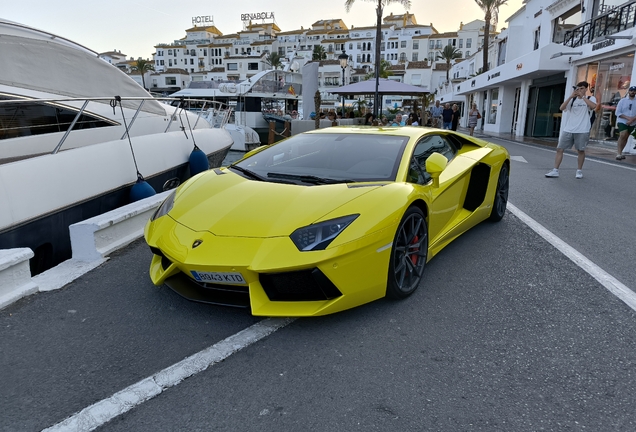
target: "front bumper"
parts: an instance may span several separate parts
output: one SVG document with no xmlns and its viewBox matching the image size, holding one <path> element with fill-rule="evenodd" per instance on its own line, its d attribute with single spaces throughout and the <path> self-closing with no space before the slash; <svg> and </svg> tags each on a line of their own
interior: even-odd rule
<svg viewBox="0 0 636 432">
<path fill-rule="evenodd" d="M 333 313 L 372 301 L 385 296 L 391 243 L 396 226 L 369 235 L 355 241 L 321 251 L 300 252 L 288 237 L 260 238 L 223 237 L 209 233 L 193 231 L 176 222 L 167 215 L 147 224 L 145 234 L 146 240 L 154 254 L 150 268 L 151 280 L 157 285 L 165 284 L 189 300 L 240 307 L 250 307 L 253 315 L 266 316 L 314 316 Z M 200 272 L 241 273 L 247 285 L 212 284 L 196 281 L 191 275 L 191 271 Z M 196 240 L 201 243 L 196 248 L 192 247 Z"/>
</svg>

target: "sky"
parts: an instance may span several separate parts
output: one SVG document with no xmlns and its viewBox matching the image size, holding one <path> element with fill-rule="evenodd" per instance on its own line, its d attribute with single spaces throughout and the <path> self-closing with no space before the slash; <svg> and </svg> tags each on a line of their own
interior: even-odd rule
<svg viewBox="0 0 636 432">
<path fill-rule="evenodd" d="M 363 27 L 375 25 L 375 0 L 356 0 L 349 12 L 344 9 L 345 0 L 302 1 L 298 0 L 242 0 L 238 1 L 216 0 L 206 2 L 199 0 L 142 0 L 65 0 L 54 2 L 47 0 L 1 0 L 0 18 L 9 20 L 47 31 L 74 41 L 99 53 L 116 50 L 129 57 L 151 59 L 155 44 L 171 42 L 184 37 L 186 29 L 193 27 L 192 16 L 211 16 L 215 26 L 224 34 L 233 34 L 243 29 L 241 14 L 264 12 L 274 12 L 275 21 L 282 31 L 310 28 L 313 23 L 322 19 L 342 19 L 347 26 Z M 442 1 L 438 0 L 413 0 L 408 12 L 415 15 L 418 24 L 432 24 L 440 32 L 458 31 L 460 22 L 467 23 L 476 19 L 483 19 L 484 14 L 473 0 Z M 506 27 L 505 20 L 522 7 L 522 0 L 510 0 L 500 8 L 498 28 Z M 384 15 L 405 13 L 404 7 L 398 4 L 391 4 L 385 8 Z"/>
</svg>

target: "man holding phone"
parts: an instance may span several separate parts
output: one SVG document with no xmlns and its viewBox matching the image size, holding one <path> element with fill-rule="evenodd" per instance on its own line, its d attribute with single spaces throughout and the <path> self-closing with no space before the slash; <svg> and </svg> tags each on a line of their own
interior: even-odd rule
<svg viewBox="0 0 636 432">
<path fill-rule="evenodd" d="M 617 153 L 616 160 L 620 160 L 625 159 L 625 155 L 622 154 L 629 136 L 635 130 L 636 114 L 636 86 L 631 86 L 628 90 L 628 94 L 626 98 L 621 99 L 617 105 L 615 113 L 617 119 L 616 121 L 619 132 L 619 136 L 617 146 Z"/>
<path fill-rule="evenodd" d="M 551 171 L 545 174 L 546 177 L 553 178 L 559 177 L 559 167 L 562 161 L 564 150 L 574 146 L 578 153 L 578 167 L 575 178 L 580 179 L 583 177 L 582 169 L 585 159 L 585 149 L 589 140 L 590 130 L 591 126 L 590 121 L 590 111 L 596 110 L 596 100 L 593 96 L 587 97 L 586 95 L 589 85 L 586 81 L 581 81 L 575 86 L 571 95 L 561 104 L 560 109 L 563 113 L 554 167 Z"/>
</svg>

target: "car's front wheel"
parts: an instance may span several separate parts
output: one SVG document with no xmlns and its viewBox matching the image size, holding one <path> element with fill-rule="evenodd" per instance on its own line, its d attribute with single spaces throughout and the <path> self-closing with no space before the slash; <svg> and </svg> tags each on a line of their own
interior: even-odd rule
<svg viewBox="0 0 636 432">
<path fill-rule="evenodd" d="M 499 175 L 491 213 L 489 220 L 495 222 L 501 221 L 505 213 L 507 205 L 509 188 L 509 171 L 508 166 L 505 162 L 501 168 Z"/>
<path fill-rule="evenodd" d="M 402 218 L 396 233 L 393 244 L 389 266 L 389 271 L 387 285 L 387 296 L 396 299 L 402 299 L 413 293 L 419 285 L 427 259 L 428 245 L 428 232 L 426 220 L 422 211 L 416 207 L 410 207 Z"/>
</svg>

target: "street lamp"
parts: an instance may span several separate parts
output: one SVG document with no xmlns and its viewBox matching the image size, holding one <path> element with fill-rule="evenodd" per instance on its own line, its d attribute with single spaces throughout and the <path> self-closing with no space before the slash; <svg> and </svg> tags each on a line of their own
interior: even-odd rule
<svg viewBox="0 0 636 432">
<path fill-rule="evenodd" d="M 338 56 L 343 75 L 342 85 L 344 86 L 345 84 L 345 70 L 347 66 L 348 60 L 348 55 L 346 54 L 344 49 L 343 48 L 342 54 Z M 342 98 L 342 118 L 345 118 L 345 96 L 343 93 Z"/>
</svg>

